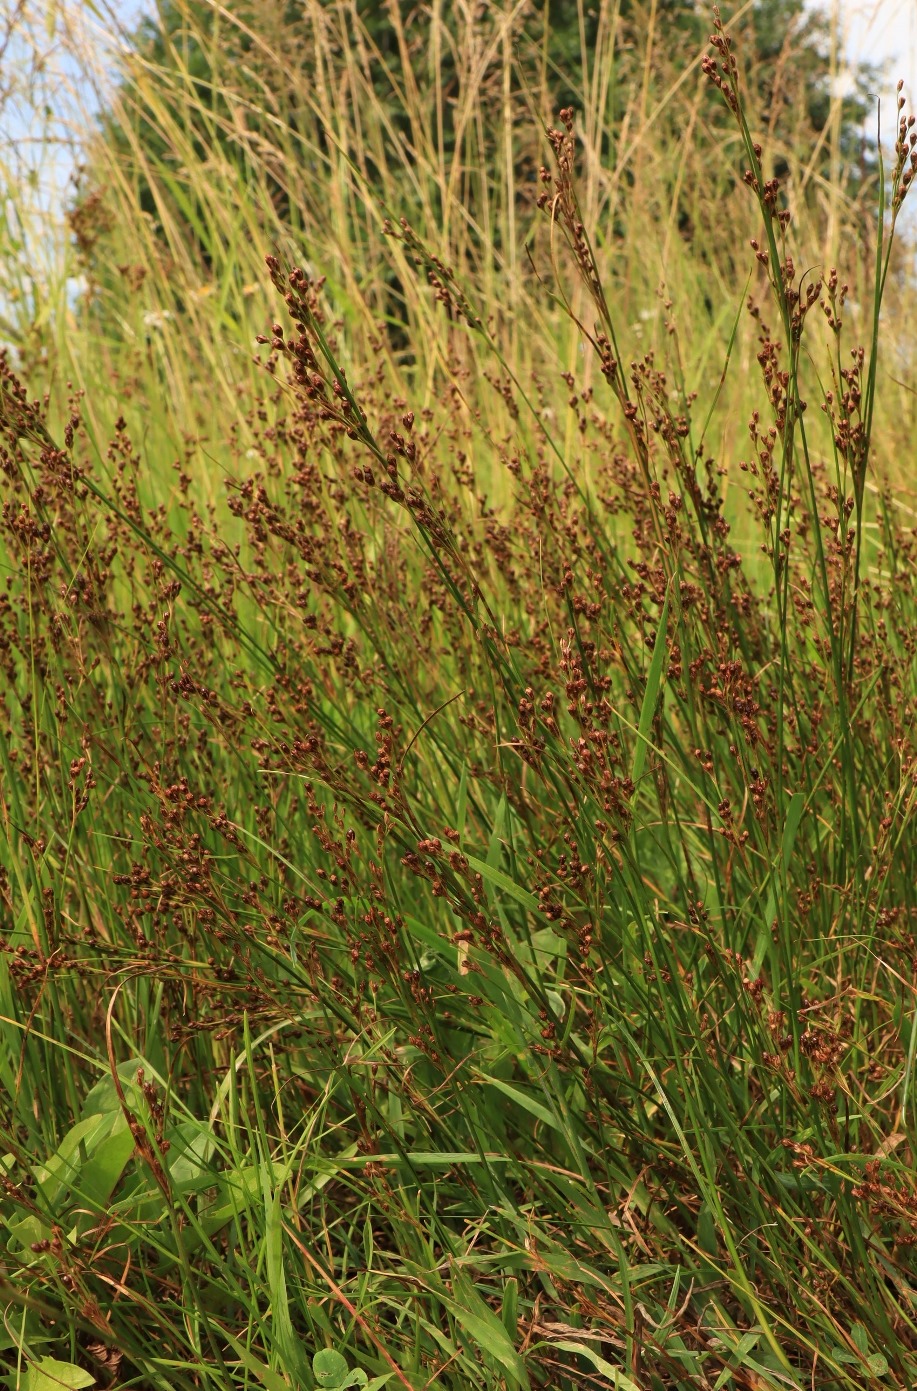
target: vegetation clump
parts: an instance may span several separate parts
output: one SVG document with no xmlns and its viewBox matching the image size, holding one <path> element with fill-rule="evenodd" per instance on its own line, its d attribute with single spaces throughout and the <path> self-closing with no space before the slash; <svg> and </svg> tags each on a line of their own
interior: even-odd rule
<svg viewBox="0 0 917 1391">
<path fill-rule="evenodd" d="M 404 351 L 352 260 L 301 265 L 284 248 L 225 243 L 238 267 L 201 297 L 177 250 L 201 271 L 199 231 L 175 232 L 172 297 L 151 308 L 164 248 L 95 279 L 67 344 L 48 333 L 42 397 L 7 351 L 0 392 L 2 524 L 0 870 L 0 1109 L 2 1356 L 11 1387 L 374 1388 L 908 1388 L 917 1380 L 915 1113 L 917 543 L 887 452 L 899 428 L 880 369 L 885 285 L 905 281 L 893 235 L 917 165 L 917 128 L 898 95 L 897 142 L 870 239 L 842 247 L 851 267 L 809 269 L 790 197 L 751 121 L 735 42 L 718 14 L 702 62 L 703 100 L 726 111 L 734 227 L 750 226 L 747 283 L 695 333 L 665 285 L 645 319 L 622 320 L 622 260 L 592 213 L 602 204 L 595 143 L 570 105 L 549 125 L 525 234 L 532 270 L 512 278 L 520 229 L 507 220 L 497 252 L 511 303 L 387 196 L 373 206 L 404 305 Z M 377 171 L 353 169 L 347 156 L 335 216 L 366 217 Z M 123 202 L 81 234 L 84 265 L 128 228 Z M 836 237 L 831 200 L 802 227 Z M 265 268 L 246 296 L 238 272 L 256 250 Z M 264 311 L 251 350 L 240 326 Z M 211 233 L 236 211 L 212 203 Z"/>
</svg>

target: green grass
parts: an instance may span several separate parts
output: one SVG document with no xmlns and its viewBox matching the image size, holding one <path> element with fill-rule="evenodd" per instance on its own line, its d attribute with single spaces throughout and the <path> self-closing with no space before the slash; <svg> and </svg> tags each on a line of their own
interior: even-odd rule
<svg viewBox="0 0 917 1391">
<path fill-rule="evenodd" d="M 49 315 L 25 385 L 7 361 L 0 400 L 4 590 L 0 605 L 4 737 L 0 744 L 0 1102 L 2 1357 L 11 1387 L 288 1388 L 356 1384 L 413 1388 L 909 1388 L 917 1378 L 915 1122 L 915 544 L 897 452 L 914 441 L 882 362 L 896 351 L 907 278 L 892 241 L 910 147 L 888 173 L 871 236 L 848 245 L 851 307 L 804 270 L 821 259 L 816 212 L 783 227 L 783 195 L 766 196 L 754 116 L 739 98 L 708 194 L 728 198 L 723 244 L 710 266 L 654 216 L 673 186 L 628 189 L 620 242 L 607 235 L 607 185 L 589 150 L 599 106 L 547 133 L 545 203 L 511 229 L 513 158 L 499 165 L 474 116 L 474 65 L 465 61 L 470 131 L 454 169 L 477 171 L 481 223 L 468 225 L 438 148 L 416 129 L 417 217 L 398 224 L 399 177 L 362 173 L 351 142 L 372 137 L 334 84 L 336 132 L 299 201 L 310 275 L 294 269 L 295 229 L 261 221 L 225 166 L 194 164 L 163 75 L 148 75 L 176 160 L 145 172 L 164 196 L 161 236 L 141 217 L 123 164 L 111 167 L 107 223 L 94 229 L 116 272 L 76 314 Z M 210 266 L 168 217 L 167 164 L 208 196 Z M 402 283 L 398 334 L 380 325 L 377 270 L 385 261 Z M 669 131 L 645 119 L 642 158 L 663 160 Z M 720 94 L 692 87 L 698 122 Z M 720 30 L 717 79 L 735 85 Z M 336 50 L 356 85 L 357 47 Z M 283 138 L 311 140 L 305 116 Z"/>
</svg>

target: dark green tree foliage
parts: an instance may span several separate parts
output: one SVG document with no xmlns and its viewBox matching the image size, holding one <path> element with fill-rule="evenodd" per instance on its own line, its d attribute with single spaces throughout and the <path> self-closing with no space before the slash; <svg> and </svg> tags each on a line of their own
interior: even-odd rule
<svg viewBox="0 0 917 1391">
<path fill-rule="evenodd" d="M 324 10 L 336 10 L 340 45 L 340 8 L 295 0 L 225 0 L 223 15 L 205 0 L 158 0 L 156 15 L 141 22 L 133 41 L 142 72 L 166 74 L 197 160 L 204 162 L 216 151 L 236 166 L 243 186 L 254 180 L 251 159 L 256 158 L 274 216 L 294 230 L 302 230 L 287 168 L 291 141 L 309 130 L 313 152 L 328 150 L 328 137 L 313 111 L 303 111 L 301 83 L 280 82 L 267 57 L 272 48 L 308 77 L 314 27 Z M 822 139 L 832 108 L 829 74 L 830 22 L 798 0 L 759 0 L 737 26 L 747 60 L 746 86 L 772 143 L 773 173 L 788 173 L 788 149 L 819 150 L 820 172 L 842 178 L 852 196 L 872 171 L 863 137 L 872 71 L 862 68 L 852 92 L 841 102 L 838 139 Z M 389 115 L 388 139 L 403 142 L 402 157 L 411 158 L 411 117 L 399 97 L 406 52 L 422 102 L 432 104 L 439 87 L 442 150 L 447 160 L 455 155 L 454 113 L 459 86 L 458 42 L 441 44 L 440 70 L 434 75 L 430 61 L 431 9 L 412 0 L 353 0 L 347 19 L 358 37 L 372 88 Z M 539 126 L 563 106 L 582 104 L 583 70 L 588 70 L 598 36 L 599 12 L 570 0 L 533 0 L 515 19 L 512 48 L 517 99 L 524 110 L 527 87 L 546 72 L 552 109 L 529 113 L 529 141 L 517 140 L 519 185 L 534 181 L 538 161 Z M 662 87 L 670 63 L 672 72 L 703 48 L 712 22 L 707 5 L 674 0 L 621 0 L 617 18 L 616 70 L 601 140 L 603 158 L 612 169 L 629 93 L 644 77 L 647 36 L 653 34 L 650 66 Z M 133 173 L 142 210 L 158 223 L 166 184 L 152 187 L 143 166 L 132 161 L 131 149 L 143 149 L 147 166 L 172 172 L 183 193 L 177 211 L 205 268 L 213 253 L 199 230 L 207 210 L 198 206 L 192 170 L 172 150 L 157 113 L 151 112 L 144 82 L 127 75 L 120 93 L 132 130 L 108 111 L 101 116 L 101 137 Z M 682 236 L 696 240 L 702 254 L 710 241 L 711 227 L 697 227 L 688 198 L 678 212 Z M 491 33 L 502 18 L 502 8 L 482 0 L 472 22 Z M 459 29 L 458 10 L 443 0 L 438 15 L 450 33 Z M 712 136 L 722 130 L 725 117 L 711 102 L 703 119 Z M 412 213 L 412 191 L 406 178 L 403 205 L 387 210 L 398 216 Z M 679 110 L 665 112 L 677 144 Z M 277 149 L 275 177 L 264 150 Z M 306 165 L 298 171 L 302 179 L 321 174 Z M 504 59 L 500 45 L 493 45 L 494 67 Z M 624 189 L 635 175 L 628 169 L 621 178 Z M 371 159 L 364 169 L 371 184 L 374 171 Z M 832 147 L 841 165 L 830 169 Z M 473 205 L 473 187 L 464 194 Z"/>
</svg>

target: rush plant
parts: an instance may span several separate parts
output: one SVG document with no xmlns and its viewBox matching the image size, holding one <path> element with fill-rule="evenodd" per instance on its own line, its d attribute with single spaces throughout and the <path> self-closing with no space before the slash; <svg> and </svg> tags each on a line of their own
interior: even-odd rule
<svg viewBox="0 0 917 1391">
<path fill-rule="evenodd" d="M 581 134 L 573 108 L 548 127 L 538 184 L 532 301 L 546 306 L 515 329 L 545 343 L 511 354 L 495 277 L 480 292 L 408 216 L 377 207 L 391 253 L 435 334 L 435 361 L 393 370 L 389 343 L 364 314 L 340 314 L 340 289 L 272 249 L 262 276 L 274 306 L 251 364 L 208 395 L 202 363 L 230 355 L 229 314 L 198 344 L 199 306 L 152 335 L 109 431 L 102 380 L 39 397 L 8 354 L 2 365 L 0 476 L 5 575 L 0 611 L 4 736 L 0 744 L 0 1124 L 2 1351 L 9 1386 L 200 1388 L 612 1388 L 902 1388 L 917 1381 L 915 1057 L 917 551 L 909 512 L 882 459 L 882 294 L 896 276 L 895 225 L 917 166 L 917 131 L 899 95 L 897 145 L 873 231 L 870 311 L 852 309 L 843 272 L 811 264 L 745 103 L 737 48 L 718 15 L 704 65 L 706 100 L 724 103 L 742 168 L 725 179 L 754 236 L 718 367 L 690 383 L 674 301 L 663 288 L 655 345 L 636 347 L 580 191 Z M 757 399 L 740 431 L 720 411 L 746 341 Z M 126 421 L 153 417 L 184 353 L 190 361 L 155 456 Z"/>
</svg>

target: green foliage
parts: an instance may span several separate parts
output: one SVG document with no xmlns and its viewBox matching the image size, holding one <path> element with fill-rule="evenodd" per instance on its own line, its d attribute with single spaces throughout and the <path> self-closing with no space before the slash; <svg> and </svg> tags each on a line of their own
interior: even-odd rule
<svg viewBox="0 0 917 1391">
<path fill-rule="evenodd" d="M 61 1362 L 49 1357 L 44 1357 L 29 1365 L 22 1378 L 18 1380 L 18 1387 L 23 1391 L 62 1391 L 62 1387 L 69 1391 L 80 1391 L 95 1384 L 95 1380 L 92 1374 L 73 1364 Z M 13 1379 L 11 1385 L 17 1386 L 17 1379 Z"/>
<path fill-rule="evenodd" d="M 420 112 L 435 112 L 435 128 L 428 131 L 441 165 L 457 171 L 470 156 L 464 142 L 463 93 L 469 66 L 477 68 L 476 82 L 488 98 L 476 113 L 485 160 L 491 161 L 505 139 L 508 99 L 512 122 L 522 130 L 532 122 L 532 93 L 545 89 L 535 111 L 542 118 L 568 104 L 583 108 L 592 81 L 602 82 L 596 59 L 615 32 L 615 66 L 606 98 L 597 112 L 599 150 L 612 169 L 630 134 L 630 93 L 638 92 L 644 115 L 649 94 L 668 105 L 667 87 L 679 77 L 677 55 L 702 53 L 711 19 L 706 10 L 674 0 L 586 8 L 572 0 L 535 1 L 506 11 L 491 3 L 470 12 L 450 3 L 424 8 L 410 1 L 357 0 L 346 8 L 313 0 L 305 6 L 284 0 L 236 0 L 221 6 L 206 0 L 160 0 L 155 17 L 144 19 L 134 38 L 136 54 L 114 104 L 101 118 L 102 148 L 86 171 L 90 196 L 106 163 L 114 158 L 134 183 L 139 209 L 159 227 L 177 218 L 205 268 L 214 268 L 214 252 L 204 200 L 185 173 L 209 162 L 229 162 L 241 185 L 260 184 L 262 225 L 310 235 L 308 210 L 299 201 L 296 182 L 278 171 L 293 157 L 304 171 L 309 144 L 326 161 L 342 139 L 332 108 L 320 98 L 312 110 L 306 93 L 345 81 L 356 60 L 361 80 L 352 95 L 363 122 L 377 121 L 389 154 L 407 162 L 392 193 L 388 211 L 414 219 L 419 205 L 409 166 L 421 143 Z M 741 22 L 748 63 L 747 101 L 768 126 L 777 172 L 782 178 L 800 149 L 821 151 L 806 179 L 814 196 L 813 171 L 853 197 L 874 168 L 862 136 L 876 75 L 865 66 L 855 74 L 851 93 L 833 101 L 827 74 L 831 31 L 827 19 L 798 0 L 756 0 Z M 530 142 L 514 139 L 514 175 L 520 182 L 532 177 Z M 677 213 L 684 236 L 697 236 L 691 197 L 682 189 Z M 695 137 L 700 151 L 719 138 L 724 125 L 718 113 L 708 113 L 712 134 Z M 676 105 L 662 122 L 667 137 L 677 145 L 682 109 Z M 171 130 L 161 120 L 159 90 L 171 88 L 174 109 Z M 463 189 L 468 210 L 479 216 L 484 209 L 473 181 Z M 378 186 L 379 167 L 371 155 L 362 170 L 371 184 Z M 443 188 L 435 216 L 451 215 Z"/>
<path fill-rule="evenodd" d="M 236 175 L 169 121 L 173 91 L 157 68 L 147 109 L 186 162 L 146 164 L 163 222 L 154 230 L 112 161 L 104 225 L 77 221 L 84 249 L 122 247 L 94 296 L 46 324 L 28 371 L 4 358 L 0 397 L 3 595 L 0 601 L 0 1158 L 2 1361 L 10 1386 L 121 1384 L 176 1391 L 364 1386 L 433 1391 L 910 1387 L 917 1377 L 913 1276 L 915 1027 L 917 586 L 912 518 L 890 472 L 916 428 L 878 368 L 898 329 L 884 286 L 908 287 L 893 241 L 915 161 L 907 122 L 869 235 L 843 242 L 847 265 L 814 277 L 825 229 L 780 185 L 731 41 L 719 28 L 674 159 L 665 121 L 628 104 L 636 132 L 627 197 L 598 158 L 601 93 L 531 143 L 538 197 L 515 205 L 516 149 L 469 174 L 481 216 L 468 222 L 416 104 L 402 107 L 417 149 L 393 165 L 360 123 L 356 58 L 328 98 L 344 157 L 304 135 L 298 200 L 315 220 L 307 269 L 271 250 Z M 671 233 L 678 181 L 709 163 L 713 130 L 719 163 L 694 190 L 696 219 L 724 224 L 733 245 L 705 259 Z M 382 265 L 398 273 L 404 352 L 386 342 L 374 278 Z M 377 231 L 392 195 L 410 175 L 419 216 Z M 285 175 L 250 143 L 245 159 L 260 191 Z M 170 198 L 209 240 L 206 279 Z M 470 121 L 461 149 L 486 156 Z M 462 92 L 485 100 L 461 61 Z"/>
<path fill-rule="evenodd" d="M 344 1387 L 367 1386 L 368 1379 L 365 1372 L 360 1369 L 349 1371 L 346 1359 L 334 1349 L 326 1349 L 314 1354 L 312 1361 L 312 1371 L 318 1386 L 329 1388 L 329 1391 L 343 1391 Z"/>
</svg>

